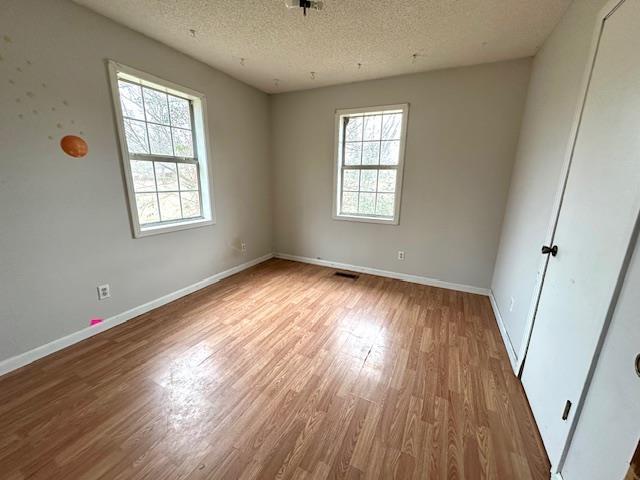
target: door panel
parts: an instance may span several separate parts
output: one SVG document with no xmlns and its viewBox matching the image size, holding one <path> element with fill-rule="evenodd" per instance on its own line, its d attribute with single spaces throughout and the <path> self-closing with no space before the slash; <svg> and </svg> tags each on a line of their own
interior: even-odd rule
<svg viewBox="0 0 640 480">
<path fill-rule="evenodd" d="M 640 294 L 640 239 L 636 238 L 633 253 L 597 363 L 568 453 L 562 472 L 564 480 L 623 479 L 632 458 L 640 471 L 640 377 L 636 372 L 635 360 L 640 351 Z M 636 237 L 640 232 L 640 218 L 636 227 Z"/>
<path fill-rule="evenodd" d="M 640 207 L 640 57 L 637 50 L 640 45 L 640 0 L 627 0 L 605 22 L 580 126 L 553 243 L 558 246 L 558 255 L 550 258 L 523 372 L 522 381 L 552 464 L 558 464 L 605 320 Z M 567 399 L 574 405 L 565 421 L 562 417 Z"/>
</svg>

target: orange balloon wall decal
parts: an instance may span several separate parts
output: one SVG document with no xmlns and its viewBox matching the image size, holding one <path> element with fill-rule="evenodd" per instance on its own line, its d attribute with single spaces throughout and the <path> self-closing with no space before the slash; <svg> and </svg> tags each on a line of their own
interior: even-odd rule
<svg viewBox="0 0 640 480">
<path fill-rule="evenodd" d="M 60 144 L 61 148 L 67 155 L 78 158 L 83 157 L 88 153 L 88 146 L 86 142 L 81 138 L 77 136 L 73 135 L 67 135 L 61 139 Z"/>
</svg>

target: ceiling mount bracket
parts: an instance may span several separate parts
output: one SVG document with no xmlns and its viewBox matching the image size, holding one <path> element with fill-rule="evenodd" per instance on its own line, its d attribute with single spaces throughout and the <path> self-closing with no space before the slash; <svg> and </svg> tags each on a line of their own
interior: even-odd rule
<svg viewBox="0 0 640 480">
<path fill-rule="evenodd" d="M 289 8 L 303 8 L 303 14 L 306 18 L 307 13 L 307 9 L 322 10 L 324 5 L 322 0 L 285 0 L 285 5 Z"/>
</svg>

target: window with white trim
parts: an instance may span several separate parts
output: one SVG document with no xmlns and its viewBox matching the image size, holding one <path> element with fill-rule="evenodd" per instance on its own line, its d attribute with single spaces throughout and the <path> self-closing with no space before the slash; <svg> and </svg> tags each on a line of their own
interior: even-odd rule
<svg viewBox="0 0 640 480">
<path fill-rule="evenodd" d="M 213 216 L 208 179 L 204 95 L 113 62 L 109 63 L 125 172 L 135 237 L 200 226 L 213 223 Z"/>
<path fill-rule="evenodd" d="M 405 142 L 408 104 L 344 110 L 337 110 L 336 115 L 336 160 L 335 177 L 334 218 L 339 219 L 381 223 L 398 224 Z"/>
</svg>

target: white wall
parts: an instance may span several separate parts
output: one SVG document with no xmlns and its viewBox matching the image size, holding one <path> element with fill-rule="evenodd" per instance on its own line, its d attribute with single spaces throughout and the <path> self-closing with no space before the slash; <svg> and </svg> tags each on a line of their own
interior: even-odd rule
<svg viewBox="0 0 640 480">
<path fill-rule="evenodd" d="M 273 96 L 271 113 L 274 174 L 275 246 L 277 252 L 424 276 L 449 282 L 485 288 L 489 288 L 529 77 L 530 59 L 453 69 L 277 95 Z M 399 226 L 332 220 L 334 113 L 336 109 L 402 103 L 410 103 L 400 219 Z M 406 261 L 397 261 L 397 250 L 406 251 Z"/>
<path fill-rule="evenodd" d="M 496 302 L 515 352 L 519 353 L 526 335 L 525 326 L 534 291 L 541 259 L 540 249 L 545 240 L 551 217 L 554 199 L 559 186 L 561 170 L 570 140 L 570 133 L 575 113 L 580 101 L 580 89 L 587 64 L 597 15 L 607 0 L 578 0 L 573 2 L 534 60 L 520 138 L 493 277 L 492 288 Z M 514 300 L 513 311 L 509 310 L 512 296 Z"/>
<path fill-rule="evenodd" d="M 66 0 L 3 0 L 0 15 L 0 268 L 0 361 L 86 327 L 92 317 L 109 317 L 186 286 L 211 275 L 272 251 L 268 121 L 269 101 L 268 96 L 205 65 Z M 105 62 L 107 57 L 202 92 L 207 96 L 217 219 L 217 225 L 138 239 L 132 239 Z M 61 136 L 82 130 L 89 144 L 89 155 L 81 160 L 64 155 L 57 144 Z M 98 303 L 96 285 L 109 282 L 113 298 Z M 241 238 L 247 241 L 248 251 L 245 257 L 229 245 Z"/>
</svg>

